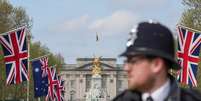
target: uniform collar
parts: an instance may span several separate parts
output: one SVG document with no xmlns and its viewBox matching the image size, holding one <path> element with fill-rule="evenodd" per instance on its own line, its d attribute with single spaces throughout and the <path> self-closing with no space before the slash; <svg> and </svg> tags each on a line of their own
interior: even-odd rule
<svg viewBox="0 0 201 101">
<path fill-rule="evenodd" d="M 172 75 L 169 75 L 170 81 L 170 85 L 171 85 L 169 94 L 167 98 L 166 97 L 165 101 L 180 101 L 181 100 L 180 96 L 181 98 L 180 94 L 181 96 L 181 90 L 178 85 L 178 84 L 175 79 Z"/>
<path fill-rule="evenodd" d="M 141 92 L 134 90 L 127 90 L 129 89 L 125 90 L 125 91 L 121 93 L 112 100 L 113 101 L 143 101 L 142 99 L 142 95 L 141 97 L 142 93 Z M 181 89 L 179 88 L 177 83 L 174 77 L 170 75 L 169 74 L 170 86 L 170 90 L 168 95 L 164 101 L 181 101 Z"/>
<path fill-rule="evenodd" d="M 143 93 L 142 96 L 142 100 L 145 101 L 146 101 L 147 97 L 151 96 L 154 101 L 164 101 L 167 96 L 168 96 L 170 89 L 170 80 L 168 79 L 163 85 L 152 93 L 151 94 L 149 93 Z"/>
</svg>

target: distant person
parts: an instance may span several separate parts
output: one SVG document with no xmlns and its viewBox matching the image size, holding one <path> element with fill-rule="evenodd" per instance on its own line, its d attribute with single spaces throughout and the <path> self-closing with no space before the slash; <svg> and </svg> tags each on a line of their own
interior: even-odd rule
<svg viewBox="0 0 201 101">
<path fill-rule="evenodd" d="M 168 73 L 169 69 L 179 70 L 181 68 L 175 60 L 175 51 L 173 35 L 169 29 L 159 23 L 151 22 L 141 22 L 136 29 L 132 32 L 132 36 L 128 42 L 126 51 L 120 55 L 126 57 L 126 60 L 124 65 L 124 69 L 127 73 L 128 77 L 128 89 L 124 91 L 113 99 L 113 101 L 201 101 L 201 94 L 197 91 L 192 89 L 188 89 L 180 88 L 177 83 L 173 76 Z"/>
</svg>

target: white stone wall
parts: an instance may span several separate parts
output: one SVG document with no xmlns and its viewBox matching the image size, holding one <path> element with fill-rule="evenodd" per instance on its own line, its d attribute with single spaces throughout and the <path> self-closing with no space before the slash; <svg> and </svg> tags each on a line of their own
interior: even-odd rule
<svg viewBox="0 0 201 101">
<path fill-rule="evenodd" d="M 107 88 L 108 98 L 111 99 L 115 97 L 116 95 L 116 76 L 113 76 L 117 74 L 114 72 L 108 72 L 109 74 L 109 76 L 107 80 Z"/>
<path fill-rule="evenodd" d="M 73 93 L 70 91 L 75 91 L 75 99 L 79 100 L 80 101 L 82 100 L 80 99 L 85 99 L 86 95 L 85 96 L 86 92 L 85 93 L 86 89 L 86 80 L 85 75 L 91 72 L 87 71 L 62 71 L 62 77 L 65 81 L 64 85 L 65 89 L 65 97 L 64 97 L 66 101 L 69 101 L 70 99 L 70 93 Z M 107 87 L 106 92 L 108 95 L 107 97 L 111 100 L 113 98 L 117 95 L 117 90 L 120 89 L 122 90 L 127 88 L 128 87 L 127 84 L 128 86 L 127 78 L 125 73 L 121 73 L 119 77 L 118 75 L 119 78 L 117 78 L 118 73 L 117 75 L 116 71 L 108 71 L 103 73 L 107 74 L 107 78 L 106 85 Z M 117 80 L 121 80 L 122 82 L 122 87 L 118 88 L 117 87 Z M 71 87 L 71 80 L 75 80 L 75 84 L 74 87 L 76 88 Z"/>
<path fill-rule="evenodd" d="M 70 93 L 71 95 L 72 91 L 75 91 L 75 97 L 76 101 L 85 101 L 86 93 L 86 76 L 87 74 L 91 74 L 91 71 L 86 71 L 86 68 L 90 68 L 93 66 L 86 67 L 85 70 L 73 70 L 73 65 L 74 67 L 75 68 L 91 62 L 87 60 L 88 61 L 77 61 L 77 64 L 74 65 L 70 64 L 69 67 L 61 71 L 62 77 L 65 81 L 64 85 L 65 89 L 65 101 L 70 101 Z M 110 67 L 105 67 L 107 68 L 111 68 L 111 70 L 104 70 L 103 69 L 102 74 L 107 75 L 106 84 L 107 89 L 105 89 L 106 92 L 108 96 L 109 100 L 109 101 L 116 96 L 120 88 L 122 91 L 128 87 L 127 77 L 125 72 L 121 71 L 115 71 L 115 69 L 116 65 L 117 67 L 115 59 L 114 61 L 104 61 L 104 60 L 100 62 L 102 62 L 110 66 L 114 67 L 112 71 L 112 68 Z M 70 80 L 75 80 L 75 85 L 74 83 L 75 88 L 72 88 L 70 82 L 72 81 Z M 122 81 L 122 85 L 119 89 L 118 87 L 118 80 L 120 80 Z M 68 66 L 69 65 L 65 66 L 68 67 Z"/>
</svg>

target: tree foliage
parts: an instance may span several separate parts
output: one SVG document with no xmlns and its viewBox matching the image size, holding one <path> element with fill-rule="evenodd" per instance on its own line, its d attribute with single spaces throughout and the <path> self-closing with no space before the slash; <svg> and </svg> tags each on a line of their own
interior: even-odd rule
<svg viewBox="0 0 201 101">
<path fill-rule="evenodd" d="M 31 22 L 24 9 L 20 7 L 14 7 L 6 0 L 0 0 L 0 33 L 3 33 L 21 26 L 26 24 L 30 25 L 30 21 Z M 1 56 L 0 61 L 1 59 L 0 63 L 1 67 L 0 68 L 0 92 L 4 92 L 2 93 L 0 93 L 0 99 L 3 100 L 11 98 L 17 99 L 26 97 L 26 93 L 24 93 L 25 87 L 24 83 L 17 85 L 6 85 L 6 80 L 5 65 L 3 59 L 3 53 L 1 48 L 0 52 Z"/>
<path fill-rule="evenodd" d="M 29 31 L 28 35 L 29 34 L 31 34 L 30 31 L 31 33 L 32 22 L 33 22 L 27 14 L 24 8 L 20 7 L 15 7 L 7 0 L 0 0 L 0 33 L 4 33 L 22 26 L 27 25 Z M 0 91 L 0 100 L 11 99 L 22 99 L 26 100 L 27 94 L 26 96 L 27 88 L 27 82 L 23 82 L 23 83 L 16 85 L 6 85 L 6 79 L 5 66 L 3 58 L 3 53 L 1 47 L 0 48 Z M 61 55 L 55 55 L 49 51 L 49 49 L 45 46 L 41 45 L 41 43 L 39 42 L 31 42 L 30 40 L 30 59 L 33 59 L 44 55 L 51 54 L 47 56 L 49 57 L 49 65 L 55 65 L 55 64 L 59 67 L 61 67 L 62 64 L 64 64 L 64 60 L 62 56 L 61 58 Z M 35 100 L 33 96 L 33 82 L 32 69 L 30 66 L 29 71 L 30 83 L 29 81 L 30 86 L 29 96 L 30 101 L 34 101 Z"/>
<path fill-rule="evenodd" d="M 51 66 L 56 65 L 57 69 L 59 69 L 62 67 L 60 66 L 64 64 L 64 60 L 62 56 L 59 54 L 55 54 L 57 55 L 52 54 L 48 48 L 48 47 L 45 46 L 40 43 L 42 42 L 34 42 L 30 44 L 30 59 L 38 58 L 38 57 L 46 55 L 48 56 L 48 65 Z"/>
<path fill-rule="evenodd" d="M 47 55 L 49 62 L 48 60 L 48 65 L 51 66 L 56 65 L 57 71 L 58 74 L 58 70 L 59 71 L 61 67 L 60 66 L 64 64 L 64 60 L 63 57 L 59 57 L 59 55 L 55 55 L 51 53 L 47 47 L 43 45 L 39 42 L 34 42 L 32 43 L 31 41 L 30 48 L 30 60 L 46 55 Z M 33 88 L 33 84 L 32 67 L 30 67 L 30 78 L 31 76 L 30 80 L 31 78 L 30 83 L 30 88 Z M 30 89 L 30 95 L 29 93 L 30 97 L 30 100 L 32 101 L 35 99 L 33 98 L 34 94 L 33 96 L 34 89 Z M 44 101 L 44 98 L 40 98 L 43 99 Z"/>
<path fill-rule="evenodd" d="M 182 15 L 180 23 L 181 24 L 186 25 L 184 26 L 192 28 L 194 29 L 201 30 L 201 0 L 183 0 L 183 4 L 186 8 Z"/>
<path fill-rule="evenodd" d="M 201 0 L 183 0 L 183 4 L 186 8 L 182 15 L 180 22 L 180 24 L 193 29 L 199 30 L 201 33 Z M 197 89 L 201 90 L 201 63 L 199 63 L 198 68 L 197 75 L 198 85 Z M 200 60 L 201 58 L 201 53 L 200 55 Z"/>
<path fill-rule="evenodd" d="M 6 32 L 12 29 L 14 29 L 24 25 L 29 25 L 27 26 L 31 27 L 31 23 L 32 23 L 30 18 L 29 17 L 26 13 L 25 9 L 21 7 L 14 7 L 7 1 L 9 0 L 0 0 L 0 25 L 1 25 L 0 29 L 0 33 Z"/>
</svg>

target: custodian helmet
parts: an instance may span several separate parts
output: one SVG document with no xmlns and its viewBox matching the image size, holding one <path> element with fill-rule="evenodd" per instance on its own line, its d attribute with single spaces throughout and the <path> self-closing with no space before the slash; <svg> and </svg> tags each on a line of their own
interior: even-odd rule
<svg viewBox="0 0 201 101">
<path fill-rule="evenodd" d="M 129 40 L 127 44 L 127 48 L 125 52 L 120 55 L 123 56 L 128 56 L 145 55 L 149 55 L 161 57 L 167 60 L 172 64 L 171 68 L 176 69 L 180 69 L 180 66 L 175 59 L 175 54 L 174 39 L 172 34 L 170 30 L 166 27 L 159 23 L 147 22 L 141 22 L 137 27 L 131 38 Z"/>
</svg>

